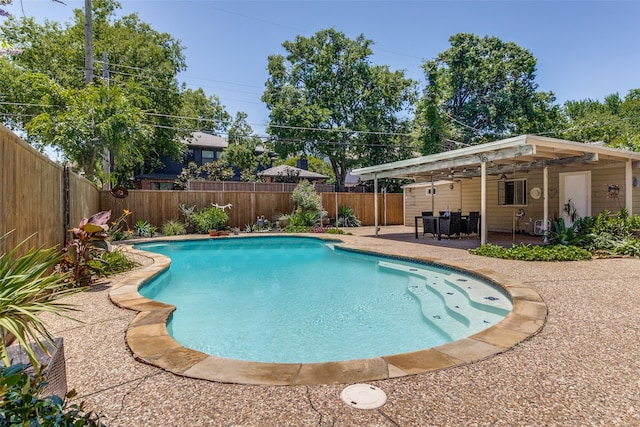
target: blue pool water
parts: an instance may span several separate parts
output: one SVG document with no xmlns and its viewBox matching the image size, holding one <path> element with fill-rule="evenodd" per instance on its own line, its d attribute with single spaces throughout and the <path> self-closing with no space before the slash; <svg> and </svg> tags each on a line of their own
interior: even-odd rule
<svg viewBox="0 0 640 427">
<path fill-rule="evenodd" d="M 136 248 L 166 255 L 171 258 L 171 268 L 139 289 L 142 296 L 177 306 L 168 326 L 169 332 L 181 345 L 212 355 L 242 360 L 278 363 L 310 363 L 368 358 L 420 350 L 462 338 L 487 328 L 503 319 L 513 306 L 504 291 L 471 276 L 432 266 L 347 251 L 315 238 L 266 236 L 253 238 L 237 238 L 141 244 Z"/>
</svg>

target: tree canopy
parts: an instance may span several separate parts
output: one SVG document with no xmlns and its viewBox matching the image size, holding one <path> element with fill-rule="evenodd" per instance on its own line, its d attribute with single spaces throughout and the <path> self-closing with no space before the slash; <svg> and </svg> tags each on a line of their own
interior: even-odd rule
<svg viewBox="0 0 640 427">
<path fill-rule="evenodd" d="M 182 45 L 168 34 L 157 32 L 133 14 L 116 19 L 115 12 L 121 5 L 115 0 L 92 0 L 93 50 L 100 56 L 106 51 L 106 60 L 95 60 L 94 79 L 88 86 L 84 79 L 84 12 L 76 8 L 72 21 L 64 26 L 47 20 L 42 26 L 31 18 L 8 18 L 0 28 L 3 38 L 23 52 L 19 55 L 0 58 L 0 102 L 4 102 L 2 117 L 11 128 L 27 132 L 26 139 L 38 147 L 49 145 L 59 149 L 64 158 L 90 179 L 103 182 L 109 179 L 102 171 L 102 163 L 109 155 L 112 167 L 112 180 L 125 184 L 135 170 L 150 170 L 161 165 L 161 156 L 179 157 L 184 149 L 178 140 L 191 130 L 224 131 L 231 119 L 215 97 L 207 98 L 201 90 L 185 90 L 178 83 L 176 74 L 186 68 Z"/>
<path fill-rule="evenodd" d="M 554 93 L 536 91 L 536 60 L 526 48 L 493 37 L 462 33 L 450 37 L 450 48 L 422 64 L 425 77 L 424 91 L 418 101 L 417 83 L 406 77 L 405 72 L 371 63 L 373 42 L 362 35 L 352 39 L 333 28 L 322 30 L 309 37 L 299 36 L 282 44 L 285 53 L 268 56 L 268 76 L 262 98 L 269 110 L 269 145 L 254 133 L 241 112 L 233 120 L 217 96 L 207 96 L 202 89 L 190 89 L 178 84 L 177 74 L 186 68 L 182 45 L 168 34 L 157 32 L 133 14 L 116 19 L 120 3 L 114 0 L 92 0 L 93 44 L 97 57 L 106 52 L 104 59 L 95 59 L 94 79 L 87 85 L 84 78 L 84 11 L 77 9 L 68 24 L 4 16 L 0 28 L 1 40 L 21 54 L 0 55 L 0 117 L 7 126 L 19 132 L 38 149 L 51 145 L 84 176 L 97 182 L 113 181 L 125 185 L 134 172 L 153 172 L 167 155 L 177 161 L 185 147 L 179 141 L 196 130 L 218 135 L 228 133 L 229 146 L 216 170 L 205 171 L 208 175 L 228 177 L 230 163 L 242 171 L 242 179 L 255 180 L 258 168 L 267 164 L 268 150 L 274 149 L 284 162 L 302 155 L 328 162 L 330 169 L 340 190 L 350 169 L 444 151 L 446 143 L 477 144 L 527 132 L 586 142 L 600 140 L 614 146 L 640 150 L 640 89 L 633 89 L 623 98 L 614 93 L 601 102 L 587 99 L 558 105 Z M 107 159 L 111 164 L 111 177 L 104 174 L 102 166 Z M 256 159 L 257 151 L 267 153 Z"/>
<path fill-rule="evenodd" d="M 511 42 L 505 42 L 495 37 L 479 37 L 473 34 L 459 33 L 450 38 L 451 47 L 423 65 L 426 79 L 426 89 L 418 110 L 421 114 L 417 121 L 421 126 L 422 151 L 426 153 L 441 151 L 443 141 L 448 138 L 467 144 L 473 144 L 502 138 L 506 136 L 534 130 L 543 131 L 548 124 L 549 116 L 556 120 L 559 113 L 559 106 L 553 107 L 554 95 L 535 92 L 538 86 L 535 82 L 536 60 L 530 52 Z"/>
<path fill-rule="evenodd" d="M 271 163 L 271 159 L 269 153 L 269 146 L 261 141 L 263 140 L 253 133 L 251 126 L 246 121 L 247 117 L 246 113 L 239 112 L 230 127 L 228 133 L 228 147 L 223 153 L 223 159 L 229 164 L 233 165 L 241 171 L 241 180 L 246 181 L 256 181 L 259 166 L 268 167 Z"/>
<path fill-rule="evenodd" d="M 410 116 L 408 112 L 414 98 L 414 82 L 406 77 L 403 71 L 391 71 L 388 67 L 370 64 L 371 42 L 360 35 L 354 41 L 334 29 L 325 29 L 308 38 L 299 36 L 293 41 L 282 43 L 287 55 L 269 55 L 267 68 L 270 75 L 262 98 L 270 112 L 270 121 L 268 131 L 274 142 L 276 151 L 284 158 L 302 153 L 328 159 L 340 188 L 344 188 L 345 177 L 351 168 L 407 157 L 411 151 L 408 135 L 410 130 Z"/>
<path fill-rule="evenodd" d="M 635 151 L 640 151 L 640 89 L 631 89 L 623 99 L 617 93 L 607 96 L 603 102 L 589 99 L 578 101 L 568 101 L 564 106 L 568 121 L 568 127 L 561 133 L 562 138 L 578 141 L 601 141 L 611 146 L 629 149 Z"/>
</svg>

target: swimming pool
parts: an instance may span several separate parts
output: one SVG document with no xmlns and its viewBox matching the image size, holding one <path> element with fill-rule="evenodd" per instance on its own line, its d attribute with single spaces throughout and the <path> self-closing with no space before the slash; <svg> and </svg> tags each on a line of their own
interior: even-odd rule
<svg viewBox="0 0 640 427">
<path fill-rule="evenodd" d="M 211 355 L 240 360 L 274 363 L 311 363 L 370 358 L 425 349 L 466 337 L 500 322 L 512 308 L 511 300 L 503 290 L 480 279 L 451 269 L 349 251 L 314 238 L 273 236 L 139 244 L 135 248 L 163 254 L 171 258 L 171 267 L 138 290 L 142 296 L 177 306 L 167 326 L 172 337 L 182 345 Z"/>
</svg>

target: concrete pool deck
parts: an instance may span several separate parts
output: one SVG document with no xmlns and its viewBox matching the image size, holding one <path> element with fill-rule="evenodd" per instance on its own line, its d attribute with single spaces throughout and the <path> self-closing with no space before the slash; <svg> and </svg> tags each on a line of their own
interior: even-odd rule
<svg viewBox="0 0 640 427">
<path fill-rule="evenodd" d="M 366 381 L 384 390 L 389 399 L 381 409 L 366 411 L 350 408 L 340 401 L 340 393 L 347 385 L 302 385 L 286 387 L 227 384 L 183 377 L 135 360 L 127 345 L 126 331 L 146 326 L 134 322 L 137 312 L 118 308 L 109 301 L 108 294 L 114 291 L 120 278 L 111 279 L 68 299 L 84 310 L 74 316 L 85 323 L 52 317 L 48 322 L 54 336 L 64 336 L 69 387 L 77 389 L 79 401 L 84 401 L 87 409 L 102 412 L 109 426 L 182 425 L 375 425 L 640 425 L 640 348 L 637 344 L 640 321 L 640 259 L 595 260 L 586 262 L 548 263 L 509 261 L 472 256 L 466 250 L 425 244 L 427 240 L 414 241 L 411 227 L 383 227 L 379 238 L 370 237 L 373 228 L 355 229 L 356 236 L 343 236 L 351 247 L 394 254 L 439 259 L 474 270 L 490 271 L 515 283 L 521 283 L 538 293 L 549 309 L 546 325 L 538 334 L 508 350 L 469 364 L 401 377 Z M 411 237 L 403 241 L 395 236 L 405 234 Z"/>
</svg>

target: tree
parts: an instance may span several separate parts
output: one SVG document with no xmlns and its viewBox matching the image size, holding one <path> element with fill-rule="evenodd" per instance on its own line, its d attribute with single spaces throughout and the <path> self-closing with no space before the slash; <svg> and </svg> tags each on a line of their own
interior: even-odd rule
<svg viewBox="0 0 640 427">
<path fill-rule="evenodd" d="M 282 44 L 288 55 L 270 55 L 268 59 L 268 71 L 270 75 L 262 98 L 270 112 L 270 121 L 268 131 L 274 142 L 276 151 L 284 158 L 302 153 L 329 159 L 340 190 L 344 189 L 344 181 L 349 170 L 357 166 L 367 166 L 381 161 L 390 161 L 405 157 L 410 152 L 409 135 L 409 121 L 404 117 L 414 103 L 414 82 L 407 78 L 402 71 L 391 72 L 386 66 L 373 66 L 369 60 L 372 42 L 360 35 L 354 41 L 332 28 L 318 32 L 310 38 L 299 36 L 293 42 L 287 41 Z"/>
<path fill-rule="evenodd" d="M 536 126 L 547 125 L 546 119 L 538 116 L 549 109 L 549 105 L 555 100 L 553 94 L 537 95 L 535 80 L 536 60 L 530 52 L 511 42 L 504 42 L 495 37 L 479 37 L 472 34 L 459 33 L 450 38 L 451 47 L 423 65 L 427 81 L 425 96 L 422 102 L 423 126 L 433 126 L 422 130 L 423 151 L 427 153 L 438 149 L 438 137 L 442 141 L 447 134 L 454 140 L 469 144 L 484 142 L 505 137 L 522 129 L 530 129 L 533 122 Z M 439 121 L 446 123 L 444 128 Z"/>
<path fill-rule="evenodd" d="M 109 87 L 104 83 L 98 82 L 81 89 L 56 87 L 47 99 L 56 108 L 48 108 L 26 123 L 26 130 L 40 139 L 63 150 L 89 180 L 97 178 L 104 183 L 108 178 L 103 173 L 100 162 L 106 149 L 119 161 L 118 166 L 123 170 L 130 170 L 135 163 L 144 161 L 142 153 L 136 150 L 136 141 L 150 131 L 149 127 L 140 124 L 142 120 L 142 111 L 132 103 L 124 91 L 116 87 Z"/>
<path fill-rule="evenodd" d="M 579 101 L 569 101 L 565 103 L 564 110 L 569 123 L 567 129 L 561 134 L 562 138 L 585 142 L 602 141 L 611 146 L 640 151 L 640 89 L 631 89 L 623 100 L 617 93 L 607 96 L 603 102 L 588 99 Z"/>
<path fill-rule="evenodd" d="M 271 163 L 271 159 L 269 155 L 269 148 L 263 143 L 259 136 L 255 135 L 252 129 L 246 121 L 247 115 L 243 112 L 239 112 L 230 127 L 228 133 L 228 146 L 223 152 L 222 157 L 227 163 L 233 165 L 241 171 L 241 180 L 246 181 L 255 181 L 257 177 L 258 168 L 262 166 L 267 168 Z"/>
<path fill-rule="evenodd" d="M 9 78 L 0 82 L 1 94 L 10 93 L 11 98 L 3 96 L 1 100 L 13 104 L 10 123 L 15 130 L 27 130 L 27 140 L 36 145 L 51 145 L 62 150 L 65 158 L 74 164 L 89 178 L 96 177 L 101 178 L 97 172 L 104 156 L 103 147 L 113 149 L 112 162 L 118 182 L 126 182 L 134 169 L 159 165 L 162 154 L 178 158 L 182 149 L 178 136 L 178 117 L 182 104 L 181 92 L 176 76 L 185 66 L 182 47 L 166 33 L 158 33 L 139 20 L 136 14 L 114 20 L 114 12 L 121 5 L 112 0 L 92 0 L 93 44 L 95 52 L 108 52 L 108 64 L 97 60 L 95 72 L 99 75 L 108 70 L 108 85 L 96 76 L 92 85 L 85 87 L 82 65 L 84 61 L 84 12 L 78 9 L 74 11 L 73 21 L 65 26 L 47 21 L 42 26 L 30 18 L 8 19 L 0 28 L 5 39 L 14 46 L 23 49 L 22 54 L 0 60 L 0 74 Z M 124 109 L 114 121 L 110 119 L 101 126 L 99 112 L 118 111 L 119 107 Z M 89 122 L 97 125 L 92 130 L 85 128 Z M 79 107 L 85 111 L 68 111 Z M 97 141 L 101 141 L 100 147 L 93 147 Z M 112 101 L 115 105 L 102 105 Z"/>
<path fill-rule="evenodd" d="M 443 142 L 448 136 L 444 118 L 439 108 L 441 104 L 441 92 L 437 77 L 437 70 L 435 64 L 425 64 L 425 71 L 428 84 L 427 84 L 423 98 L 418 103 L 415 119 L 421 153 L 425 155 L 438 153 L 443 151 Z"/>
<path fill-rule="evenodd" d="M 231 117 L 222 104 L 217 96 L 207 96 L 201 87 L 195 90 L 185 89 L 181 95 L 182 104 L 180 113 L 181 117 L 179 126 L 188 133 L 196 130 L 215 135 L 225 132 L 229 126 L 231 121 Z"/>
</svg>

